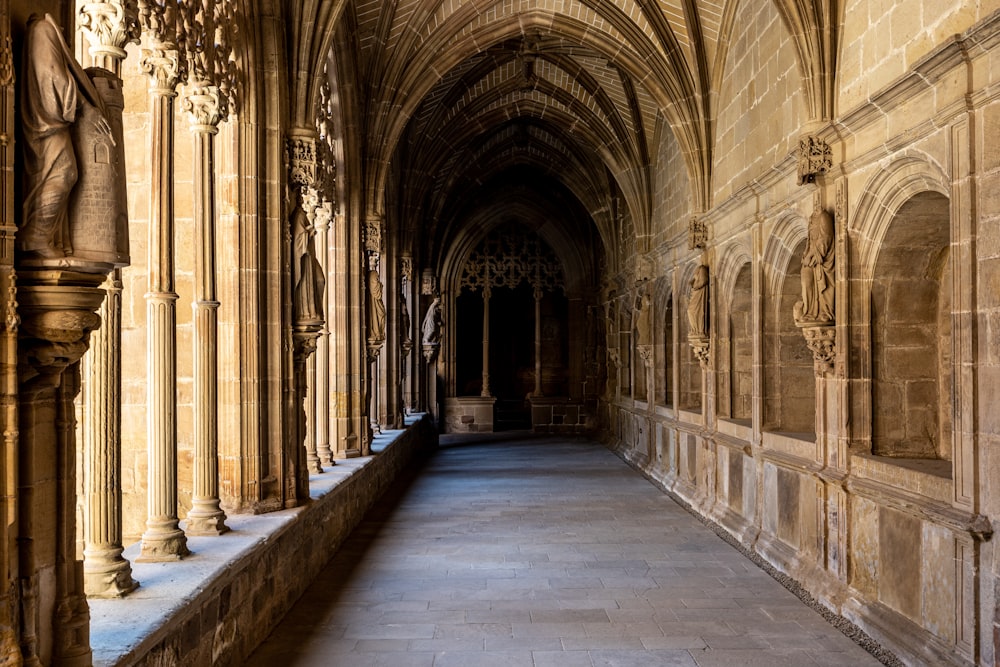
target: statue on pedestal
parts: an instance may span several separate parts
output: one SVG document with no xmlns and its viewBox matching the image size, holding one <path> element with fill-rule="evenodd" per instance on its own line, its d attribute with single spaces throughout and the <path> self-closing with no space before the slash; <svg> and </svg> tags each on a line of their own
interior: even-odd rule
<svg viewBox="0 0 1000 667">
<path fill-rule="evenodd" d="M 689 338 L 708 338 L 708 324 L 709 270 L 707 265 L 698 265 L 694 275 L 690 282 L 690 287 L 687 311 L 689 326 Z"/>
<path fill-rule="evenodd" d="M 323 320 L 323 296 L 325 288 L 325 279 L 322 268 L 316 257 L 314 240 L 315 232 L 306 211 L 307 203 L 302 201 L 307 195 L 298 197 L 292 196 L 293 278 L 295 316 L 296 322 L 302 324 L 320 324 Z"/>
<path fill-rule="evenodd" d="M 832 325 L 835 319 L 834 234 L 834 224 L 832 215 L 816 205 L 809 221 L 807 245 L 801 260 L 801 274 L 802 300 L 796 303 L 793 309 L 794 320 L 799 327 Z"/>
<path fill-rule="evenodd" d="M 127 263 L 127 242 L 124 252 L 118 238 L 127 238 L 123 144 L 120 117 L 121 94 L 120 81 L 109 72 L 99 69 L 84 71 L 75 60 L 63 37 L 62 31 L 50 15 L 32 15 L 26 27 L 21 102 L 21 117 L 24 134 L 24 206 L 16 244 L 24 260 L 61 260 L 76 255 L 75 265 L 96 262 L 121 266 Z M 76 252 L 74 238 L 85 246 L 84 252 Z M 110 114 L 108 104 L 116 107 L 116 116 Z"/>
</svg>

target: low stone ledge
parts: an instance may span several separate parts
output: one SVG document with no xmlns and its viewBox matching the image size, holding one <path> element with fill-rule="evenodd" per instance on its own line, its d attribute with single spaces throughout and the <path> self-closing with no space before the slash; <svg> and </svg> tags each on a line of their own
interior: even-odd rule
<svg viewBox="0 0 1000 667">
<path fill-rule="evenodd" d="M 407 467 L 437 444 L 437 436 L 428 420 L 417 416 L 409 420 L 406 430 L 386 431 L 375 439 L 372 448 L 377 455 L 336 461 L 336 465 L 310 477 L 311 502 L 305 506 L 259 515 L 233 515 L 226 518 L 232 532 L 216 537 L 188 537 L 192 556 L 174 563 L 135 563 L 140 544 L 132 545 L 124 552 L 141 587 L 123 600 L 89 600 L 91 616 L 91 641 L 94 667 L 145 665 L 239 665 L 261 643 L 297 600 L 374 503 Z"/>
</svg>

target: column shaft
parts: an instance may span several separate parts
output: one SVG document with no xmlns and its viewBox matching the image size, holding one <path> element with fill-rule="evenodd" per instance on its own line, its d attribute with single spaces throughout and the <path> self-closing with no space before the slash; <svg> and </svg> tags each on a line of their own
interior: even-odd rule
<svg viewBox="0 0 1000 667">
<path fill-rule="evenodd" d="M 100 311 L 102 326 L 91 337 L 91 348 L 84 361 L 88 383 L 85 387 L 86 418 L 83 431 L 84 533 L 84 582 L 87 595 L 93 597 L 118 597 L 133 591 L 139 584 L 132 578 L 130 562 L 122 556 L 122 493 L 120 484 L 121 458 L 121 318 L 122 285 L 120 269 L 116 269 L 104 286 L 106 296 Z"/>
<path fill-rule="evenodd" d="M 533 394 L 534 397 L 542 397 L 542 337 L 541 314 L 541 303 L 543 295 L 541 289 L 536 289 L 534 293 L 535 303 L 535 386 Z"/>
<path fill-rule="evenodd" d="M 189 535 L 218 535 L 230 530 L 225 524 L 225 514 L 220 506 L 218 472 L 218 309 L 220 305 L 216 298 L 216 286 L 214 166 L 214 149 L 213 142 L 217 129 L 211 125 L 194 125 L 192 131 L 195 146 L 194 157 L 195 287 L 194 301 L 195 347 L 194 352 L 195 446 L 192 507 L 187 516 L 186 525 Z"/>
<path fill-rule="evenodd" d="M 176 560 L 188 554 L 185 535 L 178 525 L 177 506 L 176 345 L 176 324 L 173 249 L 173 102 L 175 94 L 172 88 L 153 87 L 151 91 L 151 195 L 148 246 L 147 343 L 147 440 L 148 456 L 147 523 L 143 538 L 139 561 Z"/>
<path fill-rule="evenodd" d="M 481 397 L 491 397 L 490 378 L 490 368 L 489 364 L 490 352 L 490 291 L 488 287 L 483 292 L 483 337 L 482 348 L 482 386 Z"/>
</svg>

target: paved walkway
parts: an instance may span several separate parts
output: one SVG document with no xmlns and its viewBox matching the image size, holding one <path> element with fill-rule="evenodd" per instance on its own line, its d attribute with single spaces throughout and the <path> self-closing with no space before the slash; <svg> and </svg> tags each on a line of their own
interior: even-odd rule
<svg viewBox="0 0 1000 667">
<path fill-rule="evenodd" d="M 418 476 L 380 501 L 314 584 L 252 658 L 251 667 L 350 666 L 425 667 L 558 666 L 734 666 L 879 665 L 877 661 L 600 444 L 577 439 L 549 438 L 449 444 L 445 437 L 442 448 Z"/>
</svg>

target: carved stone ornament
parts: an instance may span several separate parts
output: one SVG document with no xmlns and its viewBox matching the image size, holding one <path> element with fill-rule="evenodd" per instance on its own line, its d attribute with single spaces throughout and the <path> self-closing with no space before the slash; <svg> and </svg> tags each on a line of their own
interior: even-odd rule
<svg viewBox="0 0 1000 667">
<path fill-rule="evenodd" d="M 798 184 L 801 185 L 814 182 L 818 176 L 825 174 L 832 168 L 832 148 L 819 137 L 808 135 L 800 138 L 798 153 Z"/>
<path fill-rule="evenodd" d="M 802 330 L 808 347 L 813 354 L 814 362 L 814 370 L 817 376 L 833 372 L 837 354 L 836 343 L 836 329 L 831 326 L 802 328 Z"/>
<path fill-rule="evenodd" d="M 609 347 L 607 351 L 609 359 L 612 365 L 617 369 L 621 369 L 622 363 L 619 349 L 616 347 Z"/>
<path fill-rule="evenodd" d="M 104 0 L 93 2 L 84 2 L 80 7 L 77 20 L 77 26 L 84 34 L 90 44 L 89 53 L 96 58 L 104 54 L 121 59 L 125 57 L 124 46 L 129 43 L 139 43 L 141 31 L 137 0 Z"/>
<path fill-rule="evenodd" d="M 368 252 L 377 253 L 381 253 L 382 249 L 382 229 L 381 220 L 377 218 L 369 218 L 365 220 L 364 240 L 365 238 L 365 247 Z"/>
<path fill-rule="evenodd" d="M 151 48 L 142 49 L 140 60 L 140 69 L 153 80 L 153 89 L 171 92 L 172 94 L 178 83 L 184 78 L 185 71 L 180 53 L 176 48 L 171 48 L 167 45 L 157 45 Z"/>
<path fill-rule="evenodd" d="M 182 108 L 187 113 L 193 131 L 200 131 L 212 134 L 217 133 L 219 124 L 222 120 L 223 114 L 223 108 L 220 95 L 219 87 L 214 85 L 201 83 L 192 85 L 182 100 Z"/>
<path fill-rule="evenodd" d="M 703 249 L 707 246 L 708 238 L 708 228 L 707 223 L 693 216 L 689 222 L 689 229 L 688 227 L 689 239 L 688 244 L 690 249 Z"/>
<path fill-rule="evenodd" d="M 412 283 L 413 279 L 413 262 L 411 257 L 402 257 L 400 260 L 400 271 L 402 276 L 408 283 Z"/>
<path fill-rule="evenodd" d="M 648 344 L 637 345 L 637 350 L 644 367 L 648 369 L 652 368 L 653 360 L 653 346 Z"/>
<path fill-rule="evenodd" d="M 301 186 L 313 186 L 316 179 L 316 143 L 313 131 L 297 132 L 293 130 L 288 136 L 286 148 L 290 183 Z"/>
<path fill-rule="evenodd" d="M 688 341 L 694 355 L 698 360 L 702 369 L 707 369 L 710 355 L 710 339 L 706 336 L 689 336 Z"/>
</svg>

